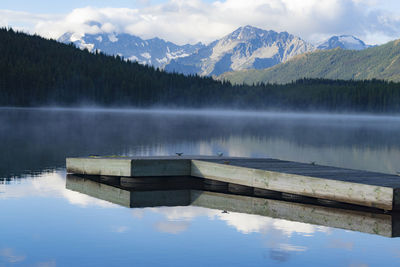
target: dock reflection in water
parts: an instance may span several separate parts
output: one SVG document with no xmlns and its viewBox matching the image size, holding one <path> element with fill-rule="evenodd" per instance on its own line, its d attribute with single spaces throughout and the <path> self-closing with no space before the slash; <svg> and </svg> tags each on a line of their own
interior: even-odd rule
<svg viewBox="0 0 400 267">
<path fill-rule="evenodd" d="M 387 237 L 400 237 L 400 217 L 398 213 L 385 214 L 378 210 L 337 203 L 321 203 L 316 200 L 305 198 L 299 199 L 293 196 L 282 196 L 270 191 L 262 192 L 258 191 L 254 192 L 253 188 L 223 183 L 214 183 L 209 180 L 186 177 L 127 178 L 99 176 L 84 176 L 68 174 L 66 181 L 66 189 L 78 192 L 100 199 L 131 208 L 158 207 L 167 206 L 194 206 L 220 210 L 228 212 L 236 212 L 246 214 L 251 214 L 304 223 L 380 235 Z M 285 200 L 301 201 L 304 203 L 299 203 Z M 322 206 L 317 204 L 323 204 L 331 206 Z"/>
</svg>

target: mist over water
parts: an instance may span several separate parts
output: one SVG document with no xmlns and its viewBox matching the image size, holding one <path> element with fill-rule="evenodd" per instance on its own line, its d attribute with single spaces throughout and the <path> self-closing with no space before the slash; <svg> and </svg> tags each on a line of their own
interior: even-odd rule
<svg viewBox="0 0 400 267">
<path fill-rule="evenodd" d="M 214 155 L 221 150 L 226 156 L 268 157 L 305 162 L 314 161 L 318 164 L 391 173 L 395 173 L 400 170 L 397 166 L 400 158 L 400 118 L 396 116 L 387 116 L 301 113 L 251 112 L 217 110 L 169 110 L 91 109 L 67 109 L 59 108 L 45 109 L 3 109 L 0 113 L 0 177 L 4 178 L 64 167 L 66 156 L 109 155 L 173 155 L 177 152 L 196 155 Z"/>
</svg>

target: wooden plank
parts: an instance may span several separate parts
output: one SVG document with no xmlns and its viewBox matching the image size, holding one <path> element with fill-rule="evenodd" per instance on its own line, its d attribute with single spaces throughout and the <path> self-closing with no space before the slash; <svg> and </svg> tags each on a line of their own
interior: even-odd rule
<svg viewBox="0 0 400 267">
<path fill-rule="evenodd" d="M 184 176 L 190 174 L 190 159 L 165 159 L 143 158 L 134 159 L 130 158 L 107 158 L 90 157 L 86 158 L 67 158 L 66 163 L 67 172 L 71 173 L 93 175 L 125 176 L 133 176 L 137 177 L 146 176 Z"/>
<path fill-rule="evenodd" d="M 303 175 L 318 178 L 323 178 L 348 182 L 356 182 L 373 185 L 398 188 L 400 184 L 400 176 L 366 171 L 341 168 L 303 163 L 285 161 L 281 160 L 275 160 L 275 161 L 260 159 L 237 159 L 233 158 L 229 160 L 209 159 L 203 159 L 206 161 L 223 164 L 228 161 L 229 165 L 254 169 L 285 173 L 297 175 Z"/>
<path fill-rule="evenodd" d="M 226 182 L 233 183 L 276 191 L 338 201 L 388 210 L 393 210 L 394 188 L 375 186 L 357 183 L 345 182 L 339 180 L 325 179 L 299 175 L 264 170 L 217 163 L 208 161 L 192 160 L 191 176 L 206 178 Z"/>
<path fill-rule="evenodd" d="M 68 173 L 82 174 L 91 175 L 98 175 L 121 176 L 131 176 L 131 159 L 127 158 L 105 158 L 89 157 L 84 158 L 66 158 L 66 168 Z"/>
</svg>

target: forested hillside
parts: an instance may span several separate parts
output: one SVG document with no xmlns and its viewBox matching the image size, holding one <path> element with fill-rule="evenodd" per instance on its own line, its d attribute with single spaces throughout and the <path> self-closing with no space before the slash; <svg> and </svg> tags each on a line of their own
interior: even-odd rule
<svg viewBox="0 0 400 267">
<path fill-rule="evenodd" d="M 281 83 L 287 83 L 298 79 L 305 78 L 341 79 L 350 80 L 379 79 L 400 82 L 400 40 L 396 40 L 388 43 L 384 45 L 373 47 L 360 51 L 352 50 L 336 49 L 324 51 L 319 51 L 300 55 L 287 62 L 267 69 L 259 70 L 250 70 L 227 73 L 220 76 L 220 79 L 228 80 L 234 83 L 242 83 L 251 84 L 260 82 Z"/>
<path fill-rule="evenodd" d="M 178 100 L 188 103 L 201 105 L 200 99 L 191 103 L 190 96 L 200 90 L 206 95 L 222 87 L 221 83 L 214 81 L 210 78 L 187 77 L 176 74 L 168 74 L 150 67 L 142 66 L 135 62 L 128 62 L 119 57 L 107 56 L 103 54 L 91 53 L 78 49 L 73 45 L 67 45 L 51 40 L 47 40 L 40 37 L 15 32 L 12 30 L 0 29 L 0 104 L 23 106 L 57 104 L 68 105 L 77 104 L 122 105 L 141 106 Z"/>
<path fill-rule="evenodd" d="M 346 111 L 387 112 L 400 112 L 400 84 L 375 80 L 365 81 L 353 81 L 310 79 L 302 79 L 285 85 L 259 84 L 255 86 L 237 85 L 215 81 L 211 78 L 168 73 L 117 57 L 107 56 L 100 53 L 92 53 L 51 40 L 16 32 L 10 29 L 0 29 L 0 106 L 75 106 L 87 104 L 118 107 L 149 107 L 153 106 L 174 107 L 205 107 L 259 109 L 304 110 Z"/>
</svg>

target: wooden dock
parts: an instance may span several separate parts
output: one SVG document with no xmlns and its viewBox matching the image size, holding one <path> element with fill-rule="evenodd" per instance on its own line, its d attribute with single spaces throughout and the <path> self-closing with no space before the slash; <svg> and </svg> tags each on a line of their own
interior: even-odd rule
<svg viewBox="0 0 400 267">
<path fill-rule="evenodd" d="M 106 182 L 101 182 L 101 178 L 85 178 L 68 173 L 66 181 L 66 188 L 70 190 L 85 194 L 100 199 L 130 208 L 158 207 L 173 206 L 195 206 L 234 212 L 264 216 L 272 218 L 281 219 L 317 225 L 337 228 L 379 235 L 387 237 L 398 237 L 400 234 L 400 222 L 398 214 L 388 214 L 376 213 L 365 210 L 348 210 L 338 208 L 282 201 L 282 200 L 269 199 L 247 196 L 205 191 L 196 189 L 178 189 L 181 185 L 179 181 L 172 182 L 176 185 L 167 190 L 160 188 L 154 188 L 150 190 L 139 191 L 122 186 L 120 181 Z"/>
<path fill-rule="evenodd" d="M 291 194 L 336 201 L 386 210 L 400 210 L 400 176 L 379 173 L 302 163 L 265 158 L 245 158 L 194 156 L 135 157 L 96 157 L 66 158 L 67 173 L 124 177 L 154 177 L 177 176 L 188 176 L 211 179 L 217 181 Z"/>
</svg>

